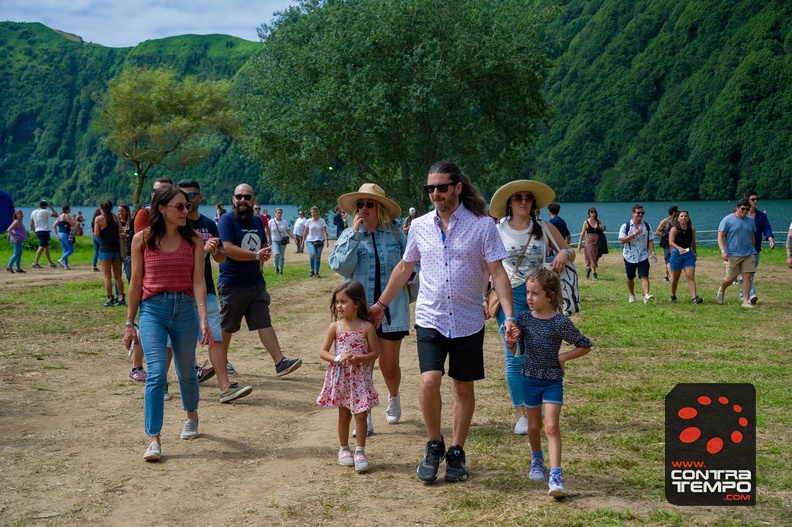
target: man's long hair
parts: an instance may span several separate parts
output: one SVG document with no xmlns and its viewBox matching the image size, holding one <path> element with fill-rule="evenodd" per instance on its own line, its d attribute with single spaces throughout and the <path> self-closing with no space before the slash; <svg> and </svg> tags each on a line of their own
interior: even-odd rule
<svg viewBox="0 0 792 527">
<path fill-rule="evenodd" d="M 460 195 L 460 200 L 468 210 L 477 216 L 487 216 L 487 211 L 486 202 L 469 180 L 469 179 L 455 163 L 445 160 L 434 163 L 430 168 L 428 174 L 439 173 L 448 174 L 451 180 L 455 184 L 461 182 L 463 185 Z"/>
</svg>

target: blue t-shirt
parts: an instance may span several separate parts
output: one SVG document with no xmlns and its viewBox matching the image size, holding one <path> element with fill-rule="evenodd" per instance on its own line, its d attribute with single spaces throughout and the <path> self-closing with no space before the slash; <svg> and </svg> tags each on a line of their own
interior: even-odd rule
<svg viewBox="0 0 792 527">
<path fill-rule="evenodd" d="M 189 221 L 191 225 L 199 234 L 203 240 L 204 244 L 212 237 L 219 237 L 217 225 L 213 220 L 201 214 L 198 219 Z M 210 254 L 205 254 L 205 268 L 204 272 L 207 290 L 207 294 L 215 295 L 216 293 L 212 275 L 211 260 Z"/>
<path fill-rule="evenodd" d="M 754 220 L 748 216 L 742 219 L 738 218 L 735 214 L 730 214 L 723 218 L 718 228 L 718 232 L 725 232 L 725 250 L 729 256 L 742 257 L 757 254 L 754 245 L 754 233 L 756 229 Z"/>
<path fill-rule="evenodd" d="M 561 218 L 558 215 L 549 219 L 548 222 L 554 225 L 563 239 L 566 240 L 569 235 L 570 237 L 570 231 L 569 231 L 565 221 Z"/>
<path fill-rule="evenodd" d="M 227 241 L 245 250 L 256 252 L 262 248 L 262 240 L 266 239 L 262 219 L 256 215 L 242 225 L 233 214 L 227 214 L 220 217 L 217 224 L 222 243 Z M 224 263 L 219 265 L 220 272 L 218 280 L 218 284 L 237 286 L 247 286 L 264 284 L 264 281 L 259 261 L 254 260 L 248 261 L 238 261 L 228 257 Z"/>
</svg>

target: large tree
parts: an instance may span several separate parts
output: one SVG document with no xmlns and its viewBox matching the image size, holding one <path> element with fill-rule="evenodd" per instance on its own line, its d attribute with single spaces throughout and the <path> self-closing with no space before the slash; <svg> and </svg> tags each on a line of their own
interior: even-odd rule
<svg viewBox="0 0 792 527">
<path fill-rule="evenodd" d="M 536 131 L 536 123 L 548 114 L 541 92 L 549 64 L 543 29 L 550 14 L 530 9 L 532 2 L 513 0 L 475 0 L 450 2 L 439 0 L 306 0 L 276 15 L 274 22 L 259 29 L 265 47 L 239 75 L 242 111 L 247 127 L 246 148 L 263 166 L 264 183 L 273 186 L 283 199 L 302 204 L 312 201 L 328 206 L 343 192 L 356 189 L 363 181 L 377 181 L 403 206 L 416 205 L 425 210 L 429 201 L 420 191 L 429 165 L 444 157 L 458 162 L 484 190 L 521 173 L 527 163 L 527 149 Z"/>
<path fill-rule="evenodd" d="M 199 81 L 191 77 L 179 79 L 173 70 L 132 67 L 126 70 L 111 81 L 105 94 L 98 102 L 100 117 L 97 127 L 106 133 L 105 143 L 125 163 L 134 167 L 134 186 L 133 201 L 136 207 L 140 207 L 143 186 L 150 170 L 155 166 L 176 169 L 188 167 L 205 160 L 221 136 L 234 136 L 238 127 L 238 119 L 229 96 L 229 84 L 224 81 Z"/>
</svg>

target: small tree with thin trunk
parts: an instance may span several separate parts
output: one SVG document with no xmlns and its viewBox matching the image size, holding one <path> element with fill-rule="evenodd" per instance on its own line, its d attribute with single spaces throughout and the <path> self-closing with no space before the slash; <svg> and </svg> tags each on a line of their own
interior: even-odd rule
<svg viewBox="0 0 792 527">
<path fill-rule="evenodd" d="M 199 81 L 191 77 L 178 79 L 172 70 L 131 67 L 109 82 L 108 90 L 97 101 L 100 114 L 97 124 L 100 131 L 106 133 L 105 143 L 125 163 L 134 167 L 134 185 L 133 202 L 136 207 L 140 207 L 143 186 L 151 169 L 157 165 L 174 170 L 188 167 L 205 160 L 221 136 L 235 137 L 238 130 L 238 120 L 229 96 L 229 83 L 222 81 Z"/>
</svg>

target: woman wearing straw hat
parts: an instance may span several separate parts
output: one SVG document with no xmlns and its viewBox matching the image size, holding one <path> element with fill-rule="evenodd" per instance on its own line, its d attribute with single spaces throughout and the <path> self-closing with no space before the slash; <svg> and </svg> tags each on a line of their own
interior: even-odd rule
<svg viewBox="0 0 792 527">
<path fill-rule="evenodd" d="M 490 215 L 498 220 L 505 218 L 497 226 L 509 256 L 501 262 L 508 275 L 513 289 L 514 311 L 515 319 L 526 307 L 526 280 L 533 272 L 542 268 L 545 260 L 544 247 L 552 245 L 550 241 L 544 244 L 542 222 L 538 217 L 539 210 L 549 204 L 554 199 L 554 192 L 548 185 L 532 180 L 519 180 L 508 183 L 497 190 L 492 198 L 490 206 Z M 506 379 L 512 403 L 516 410 L 517 421 L 513 433 L 523 435 L 528 433 L 528 421 L 524 411 L 521 370 L 524 363 L 524 356 L 515 357 L 509 350 L 504 340 Z M 574 253 L 555 227 L 548 222 L 544 222 L 546 229 L 552 236 L 559 250 L 552 263 L 552 267 L 557 271 L 563 271 L 568 259 L 574 262 Z M 506 318 L 500 307 L 497 313 L 488 313 L 487 316 L 497 316 L 499 327 Z"/>
<path fill-rule="evenodd" d="M 357 280 L 364 285 L 369 305 L 376 303 L 389 281 L 391 274 L 400 261 L 408 238 L 393 220 L 401 216 L 401 209 L 398 204 L 386 197 L 382 188 L 372 182 L 361 185 L 359 191 L 342 195 L 338 201 L 341 208 L 353 217 L 351 228 L 344 230 L 335 245 L 329 260 L 329 266 L 347 280 Z M 388 424 L 398 423 L 401 417 L 400 396 L 399 390 L 401 375 L 399 360 L 401 341 L 408 333 L 410 320 L 408 291 L 405 286 L 389 305 L 386 315 L 377 331 L 380 352 L 379 365 L 389 393 L 386 417 Z M 372 420 L 369 414 L 368 425 L 369 435 L 373 431 Z"/>
</svg>

